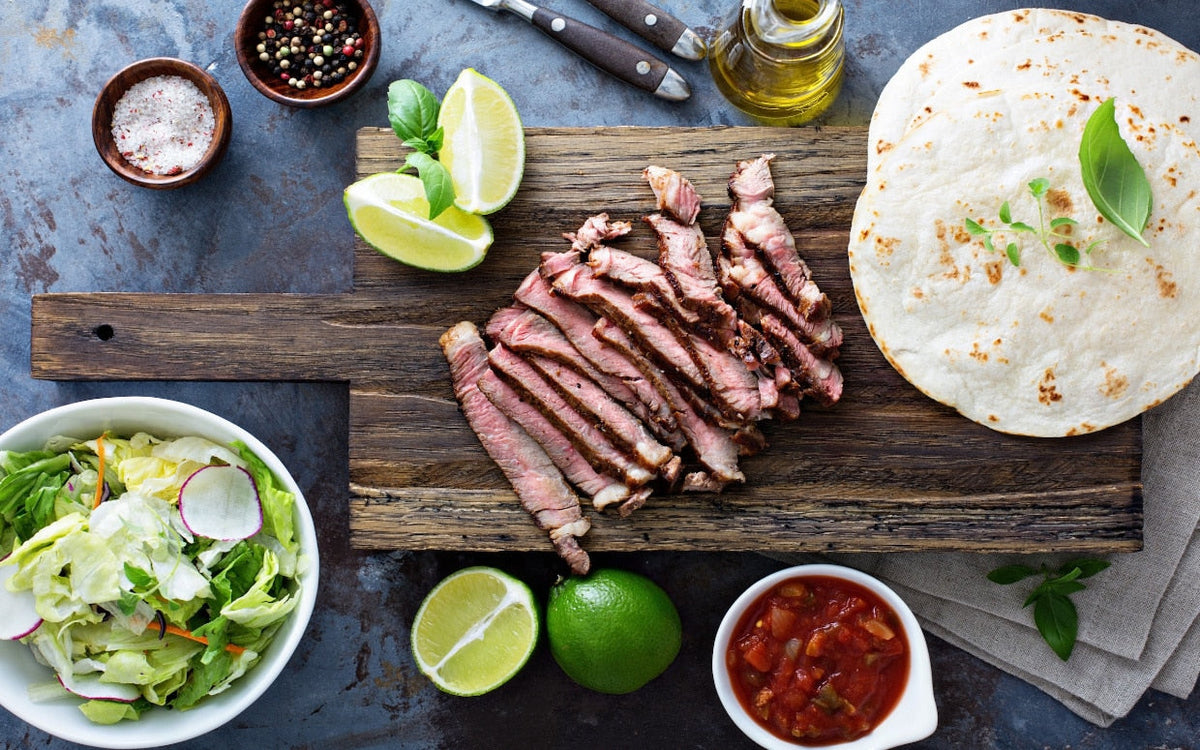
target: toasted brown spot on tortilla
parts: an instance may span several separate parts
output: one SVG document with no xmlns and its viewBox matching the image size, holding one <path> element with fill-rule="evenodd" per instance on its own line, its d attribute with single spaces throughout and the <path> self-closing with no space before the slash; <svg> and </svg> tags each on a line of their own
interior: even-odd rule
<svg viewBox="0 0 1200 750">
<path fill-rule="evenodd" d="M 881 155 L 893 149 L 895 144 L 884 140 L 879 140 L 876 145 L 876 152 Z"/>
<path fill-rule="evenodd" d="M 1003 263 L 1000 261 L 995 261 L 985 265 L 985 269 L 987 276 L 989 282 L 994 285 L 999 283 L 1003 277 Z"/>
<path fill-rule="evenodd" d="M 1071 213 L 1073 206 L 1070 195 L 1065 189 L 1049 189 L 1046 194 L 1047 204 L 1053 209 L 1064 215 Z"/>
<path fill-rule="evenodd" d="M 932 59 L 931 55 L 926 61 L 924 61 L 918 66 L 922 77 L 928 76 L 930 71 L 930 62 Z"/>
<path fill-rule="evenodd" d="M 985 362 L 988 360 L 989 356 L 987 352 L 981 350 L 978 342 L 973 342 L 971 351 L 969 352 L 969 356 L 981 362 Z"/>
<path fill-rule="evenodd" d="M 1026 10 L 1017 11 L 1012 14 L 1014 22 L 1024 22 L 1028 17 L 1030 12 L 1027 8 Z"/>
<path fill-rule="evenodd" d="M 995 422 L 999 422 L 999 417 L 993 414 L 989 414 L 987 418 L 989 421 L 995 423 Z"/>
<path fill-rule="evenodd" d="M 966 244 L 971 241 L 971 237 L 970 233 L 966 231 L 965 226 L 956 226 L 953 239 L 961 244 Z"/>
<path fill-rule="evenodd" d="M 915 287 L 911 290 L 910 294 L 913 298 L 918 299 L 924 298 L 924 290 L 920 287 Z"/>
<path fill-rule="evenodd" d="M 1026 59 L 1026 61 L 1018 65 L 1017 68 L 1019 70 L 1026 70 L 1032 67 L 1031 59 Z"/>
<path fill-rule="evenodd" d="M 1039 317 L 1046 322 L 1052 324 L 1054 321 L 1054 317 L 1050 312 L 1050 308 L 1046 308 L 1039 312 Z"/>
<path fill-rule="evenodd" d="M 876 236 L 874 244 L 876 255 L 882 263 L 893 254 L 896 248 L 899 243 L 899 239 L 894 237 L 886 237 Z"/>
<path fill-rule="evenodd" d="M 1044 405 L 1048 405 L 1062 400 L 1062 394 L 1058 392 L 1054 383 L 1055 379 L 1054 368 L 1047 368 L 1041 380 L 1038 385 L 1038 401 Z"/>
<path fill-rule="evenodd" d="M 1091 96 L 1083 92 L 1078 89 L 1072 89 L 1070 93 L 1082 102 L 1086 102 L 1091 100 Z"/>
<path fill-rule="evenodd" d="M 1119 372 L 1116 368 L 1110 367 L 1102 361 L 1100 366 L 1105 367 L 1105 373 L 1104 382 L 1099 388 L 1099 392 L 1104 396 L 1108 398 L 1117 399 L 1124 395 L 1127 391 L 1130 383 L 1127 377 Z"/>
<path fill-rule="evenodd" d="M 1173 275 L 1165 268 L 1160 264 L 1155 264 L 1155 278 L 1159 296 L 1165 299 L 1173 299 L 1177 297 L 1178 291 L 1178 286 L 1173 279 Z M 1150 259 L 1146 261 L 1153 263 Z"/>
<path fill-rule="evenodd" d="M 1179 118 L 1180 123 L 1190 123 L 1191 120 L 1190 116 L 1184 115 Z"/>
<path fill-rule="evenodd" d="M 972 89 L 977 89 L 981 88 L 980 82 L 974 81 L 966 81 L 962 83 L 966 87 Z"/>
</svg>

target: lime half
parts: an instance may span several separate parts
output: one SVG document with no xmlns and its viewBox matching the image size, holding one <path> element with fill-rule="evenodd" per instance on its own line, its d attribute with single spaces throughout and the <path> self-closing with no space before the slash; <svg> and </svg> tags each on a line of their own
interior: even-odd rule
<svg viewBox="0 0 1200 750">
<path fill-rule="evenodd" d="M 525 144 L 523 127 L 515 105 L 503 88 L 490 79 L 469 68 L 463 71 L 444 95 L 437 123 L 444 129 L 444 141 L 437 157 L 450 173 L 456 194 L 455 204 L 462 209 L 475 214 L 490 214 L 504 207 L 514 197 L 523 176 L 525 161 Z"/>
<path fill-rule="evenodd" d="M 416 176 L 397 173 L 379 173 L 355 182 L 344 191 L 344 201 L 349 219 L 355 231 L 371 246 L 380 252 L 406 264 L 431 271 L 450 272 L 464 271 L 478 265 L 484 258 L 493 240 L 492 228 L 486 219 L 452 206 L 431 221 L 422 182 Z"/>
<path fill-rule="evenodd" d="M 411 647 L 417 666 L 439 689 L 455 695 L 474 696 L 489 692 L 511 679 L 527 662 L 537 643 L 539 632 L 539 615 L 532 592 L 526 584 L 499 570 L 488 567 L 471 567 L 459 571 L 442 580 L 427 596 L 418 610 L 411 631 Z"/>
</svg>

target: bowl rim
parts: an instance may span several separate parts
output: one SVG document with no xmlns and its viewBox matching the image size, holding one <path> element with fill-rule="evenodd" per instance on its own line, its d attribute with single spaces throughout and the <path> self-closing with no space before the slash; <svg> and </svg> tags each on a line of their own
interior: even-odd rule
<svg viewBox="0 0 1200 750">
<path fill-rule="evenodd" d="M 201 435 L 222 442 L 241 439 L 295 496 L 296 533 L 303 551 L 298 576 L 302 583 L 299 602 L 258 663 L 222 694 L 207 697 L 203 703 L 186 712 L 168 711 L 147 712 L 138 722 L 123 722 L 109 726 L 92 724 L 75 708 L 78 703 L 66 701 L 37 704 L 28 700 L 24 686 L 0 685 L 0 705 L 27 723 L 61 739 L 97 747 L 124 750 L 161 746 L 193 739 L 229 723 L 264 694 L 287 665 L 306 632 L 315 606 L 319 581 L 319 549 L 312 515 L 300 487 L 275 453 L 242 426 L 192 404 L 157 397 L 121 396 L 83 400 L 54 407 L 24 419 L 0 434 L 0 449 L 23 450 L 36 448 L 71 420 L 98 429 L 136 430 L 138 424 L 163 423 L 178 419 L 186 419 L 186 427 L 159 430 L 157 436 Z M 31 649 L 18 641 L 1 641 L 0 662 L 26 661 L 51 676 L 52 672 L 34 662 Z"/>
<path fill-rule="evenodd" d="M 870 733 L 850 742 L 819 746 L 824 750 L 884 750 L 926 738 L 936 731 L 938 716 L 932 683 L 932 669 L 923 630 L 910 608 L 893 590 L 877 578 L 856 569 L 831 563 L 813 563 L 792 566 L 765 576 L 747 588 L 726 611 L 713 642 L 712 671 L 716 691 L 727 714 L 748 738 L 767 750 L 797 750 L 808 746 L 787 741 L 771 733 L 746 713 L 732 689 L 730 676 L 725 664 L 726 647 L 743 613 L 758 598 L 780 582 L 797 577 L 825 576 L 843 579 L 863 586 L 877 595 L 897 613 L 904 628 L 909 648 L 909 671 L 904 690 L 896 705 Z"/>
<path fill-rule="evenodd" d="M 94 145 L 102 160 L 111 171 L 131 184 L 154 189 L 172 189 L 195 183 L 221 161 L 230 144 L 233 122 L 232 109 L 224 90 L 214 76 L 195 64 L 179 58 L 161 56 L 140 59 L 125 66 L 113 74 L 100 89 L 93 105 L 92 118 L 92 129 Z M 140 76 L 134 83 L 153 77 L 142 73 L 158 67 L 166 67 L 174 74 L 188 79 L 195 83 L 204 82 L 205 86 L 198 86 L 208 99 L 214 115 L 214 130 L 212 142 L 198 163 L 191 169 L 176 175 L 155 175 L 131 164 L 110 148 L 113 112 L 118 101 L 128 89 L 117 91 L 117 84 L 123 77 Z"/>
<path fill-rule="evenodd" d="M 244 76 L 256 91 L 275 102 L 296 108 L 309 109 L 327 106 L 344 100 L 366 85 L 378 64 L 382 42 L 382 33 L 376 12 L 367 0 L 348 0 L 358 7 L 362 16 L 361 27 L 370 29 L 375 43 L 366 45 L 365 54 L 354 74 L 338 85 L 328 89 L 325 94 L 319 96 L 291 97 L 276 90 L 265 82 L 256 67 L 258 61 L 250 52 L 246 45 L 240 43 L 244 35 L 249 41 L 251 24 L 256 24 L 260 14 L 259 8 L 272 0 L 247 0 L 238 18 L 233 35 L 236 58 Z"/>
</svg>

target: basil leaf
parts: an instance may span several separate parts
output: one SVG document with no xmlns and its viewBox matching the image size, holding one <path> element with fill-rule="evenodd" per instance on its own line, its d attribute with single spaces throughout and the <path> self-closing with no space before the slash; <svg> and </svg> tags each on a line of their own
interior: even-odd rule
<svg viewBox="0 0 1200 750">
<path fill-rule="evenodd" d="M 1067 217 L 1059 217 L 1051 220 L 1050 225 L 1052 229 L 1067 225 L 1073 226 L 1078 224 L 1077 220 Z"/>
<path fill-rule="evenodd" d="M 434 151 L 426 140 L 438 130 L 437 121 L 440 105 L 436 96 L 420 83 L 409 79 L 402 79 L 390 84 L 388 90 L 388 116 L 390 124 L 399 138 L 412 148 L 424 152 Z"/>
<path fill-rule="evenodd" d="M 990 232 L 973 219 L 967 218 L 964 223 L 969 234 L 976 236 L 985 235 Z"/>
<path fill-rule="evenodd" d="M 455 196 L 452 180 L 448 171 L 444 166 L 426 153 L 418 152 L 411 152 L 406 159 L 406 167 L 415 168 L 424 186 L 426 197 L 430 205 L 430 219 L 434 219 L 453 204 Z"/>
<path fill-rule="evenodd" d="M 1013 564 L 1000 567 L 993 570 L 987 574 L 987 578 L 991 581 L 998 584 L 1006 585 L 1018 582 L 1024 579 L 1037 574 L 1039 570 L 1029 566 L 1020 564 Z"/>
<path fill-rule="evenodd" d="M 1059 260 L 1065 264 L 1071 266 L 1078 265 L 1080 260 L 1080 254 L 1077 248 L 1069 244 L 1062 243 L 1054 244 L 1054 251 Z"/>
<path fill-rule="evenodd" d="M 986 234 L 988 235 L 984 235 L 983 241 L 985 248 L 988 252 L 995 252 L 995 248 L 991 234 Z"/>
<path fill-rule="evenodd" d="M 1031 193 L 1035 199 L 1039 199 L 1048 192 L 1050 183 L 1048 178 L 1042 177 L 1031 181 L 1028 185 Z"/>
<path fill-rule="evenodd" d="M 1115 118 L 1115 100 L 1110 97 L 1089 118 L 1084 130 L 1079 150 L 1080 167 L 1084 185 L 1096 208 L 1102 215 L 1125 233 L 1148 248 L 1149 244 L 1141 234 L 1148 224 L 1152 206 L 1151 187 L 1143 169 L 1122 137 Z"/>
<path fill-rule="evenodd" d="M 1022 222 L 1009 222 L 1009 228 L 1014 231 L 1036 233 L 1037 230 L 1029 224 Z"/>
<path fill-rule="evenodd" d="M 1034 610 L 1034 620 L 1038 630 L 1054 652 L 1064 661 L 1069 659 L 1076 641 L 1078 624 L 1078 614 L 1073 602 L 1066 596 L 1054 593 L 1048 593 L 1038 598 Z"/>
<path fill-rule="evenodd" d="M 1101 572 L 1109 567 L 1111 563 L 1107 560 L 1092 558 L 1082 558 L 1066 562 L 1059 570 L 1060 573 L 1068 573 L 1075 569 L 1081 570 L 1077 578 L 1086 578 Z"/>
<path fill-rule="evenodd" d="M 1005 201 L 1001 206 L 999 212 L 999 218 L 1003 223 L 1008 224 L 1012 222 L 1011 208 L 1009 202 Z"/>
</svg>

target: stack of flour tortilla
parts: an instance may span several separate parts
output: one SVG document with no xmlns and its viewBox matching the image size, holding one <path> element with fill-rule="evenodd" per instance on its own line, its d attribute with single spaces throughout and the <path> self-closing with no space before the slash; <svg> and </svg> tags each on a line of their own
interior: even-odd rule
<svg viewBox="0 0 1200 750">
<path fill-rule="evenodd" d="M 870 126 L 867 184 L 857 205 L 849 245 L 850 268 L 860 309 L 879 348 L 898 371 L 921 391 L 980 423 L 1003 432 L 1040 436 L 1063 436 L 1092 432 L 1126 420 L 1167 399 L 1190 381 L 1200 365 L 1200 57 L 1159 32 L 1080 13 L 1038 9 L 980 17 L 928 43 L 907 60 L 883 91 Z M 1144 246 L 1101 217 L 1084 187 L 1077 153 L 1087 118 L 1108 98 L 1114 98 L 1119 130 L 1148 177 L 1154 198 Z M 1071 242 L 1081 248 L 1100 241 L 1084 262 L 1101 270 L 1082 270 L 1064 265 L 1030 234 L 998 233 L 995 253 L 964 229 L 968 217 L 991 229 L 1000 229 L 999 210 L 1007 200 L 1014 220 L 1039 225 L 1038 205 L 1027 185 L 1040 177 L 1049 181 L 1044 221 L 1063 216 L 1076 220 Z M 1014 266 L 1002 252 L 1009 240 L 1020 243 L 1020 266 Z"/>
</svg>

